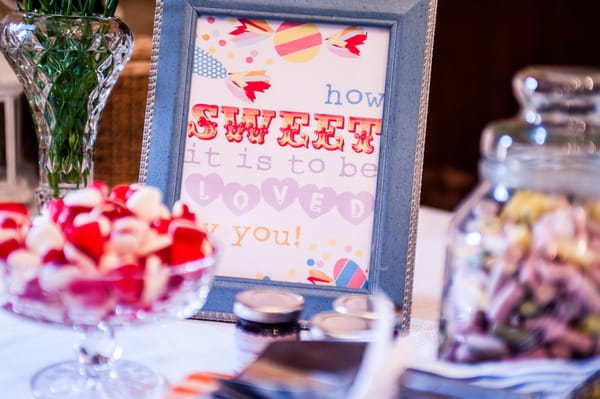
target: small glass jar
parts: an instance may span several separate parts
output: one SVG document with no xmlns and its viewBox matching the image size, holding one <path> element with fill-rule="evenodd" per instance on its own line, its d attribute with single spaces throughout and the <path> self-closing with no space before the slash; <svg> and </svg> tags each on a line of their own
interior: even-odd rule
<svg viewBox="0 0 600 399">
<path fill-rule="evenodd" d="M 315 314 L 310 321 L 310 339 L 317 340 L 345 341 L 362 342 L 367 342 L 371 341 L 374 335 L 374 320 L 360 315 L 340 313 L 336 311 L 326 311 Z"/>
<path fill-rule="evenodd" d="M 519 116 L 492 123 L 484 129 L 481 140 L 480 185 L 456 211 L 450 225 L 440 325 L 439 358 L 450 361 L 471 362 L 512 358 L 585 358 L 600 354 L 600 191 L 600 70 L 575 67 L 527 67 L 514 75 L 513 88 L 521 106 Z"/>
<path fill-rule="evenodd" d="M 292 292 L 273 288 L 266 288 L 262 289 L 254 289 L 241 292 L 236 295 L 233 310 L 236 317 L 236 329 L 237 361 L 238 369 L 242 368 L 256 358 L 270 342 L 281 340 L 299 340 L 300 334 L 300 326 L 298 320 L 304 304 L 304 300 L 302 296 Z"/>
<path fill-rule="evenodd" d="M 376 320 L 379 316 L 376 310 L 376 303 L 377 299 L 373 295 L 359 294 L 346 294 L 340 296 L 333 301 L 333 310 L 340 313 L 358 315 L 371 320 Z M 396 325 L 393 327 L 399 327 L 401 323 L 402 311 L 402 306 L 393 303 L 394 308 L 393 311 L 395 313 Z"/>
<path fill-rule="evenodd" d="M 333 309 L 337 312 L 345 314 L 351 314 L 361 316 L 368 319 L 374 320 L 377 316 L 374 306 L 372 296 L 361 294 L 349 294 L 340 296 L 333 301 Z"/>
</svg>

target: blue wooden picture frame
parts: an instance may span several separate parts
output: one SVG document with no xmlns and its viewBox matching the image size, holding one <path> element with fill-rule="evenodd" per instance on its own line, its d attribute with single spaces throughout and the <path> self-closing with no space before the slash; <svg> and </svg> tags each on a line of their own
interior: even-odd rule
<svg viewBox="0 0 600 399">
<path fill-rule="evenodd" d="M 368 289 L 361 289 L 217 276 L 205 306 L 198 318 L 233 321 L 231 314 L 235 295 L 240 291 L 253 288 L 272 286 L 294 291 L 303 295 L 306 301 L 302 319 L 308 319 L 315 313 L 331 309 L 333 300 L 343 294 L 384 292 L 401 310 L 399 327 L 409 328 L 417 225 L 431 62 L 437 0 L 157 0 L 150 79 L 139 181 L 162 189 L 167 205 L 172 205 L 178 198 L 181 188 L 181 175 L 185 145 L 191 74 L 190 60 L 193 56 L 196 20 L 204 14 L 279 20 L 305 21 L 333 24 L 359 24 L 363 26 L 383 27 L 389 31 L 389 42 L 382 123 L 373 219 Z"/>
</svg>

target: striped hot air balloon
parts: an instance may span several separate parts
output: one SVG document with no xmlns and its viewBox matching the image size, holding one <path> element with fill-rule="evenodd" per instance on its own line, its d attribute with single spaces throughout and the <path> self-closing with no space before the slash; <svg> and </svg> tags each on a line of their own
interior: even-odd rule
<svg viewBox="0 0 600 399">
<path fill-rule="evenodd" d="M 335 263 L 334 270 L 334 277 L 336 282 L 336 286 L 339 286 L 353 288 L 367 288 L 367 277 L 364 271 L 360 268 L 358 264 L 350 259 L 342 258 Z"/>
<path fill-rule="evenodd" d="M 356 57 L 360 56 L 359 46 L 366 42 L 367 34 L 363 29 L 355 26 L 348 26 L 324 40 L 323 39 L 318 25 L 311 23 L 284 21 L 274 30 L 267 21 L 241 18 L 238 25 L 229 34 L 235 42 L 242 44 L 254 43 L 259 40 L 263 40 L 268 37 L 273 37 L 274 49 L 281 58 L 289 62 L 298 63 L 306 62 L 314 58 L 319 52 L 323 44 L 335 54 L 344 57 Z"/>
<path fill-rule="evenodd" d="M 368 278 L 366 273 L 360 267 L 357 263 L 350 259 L 342 258 L 335 262 L 333 273 L 334 273 L 333 278 L 320 270 L 312 269 L 309 270 L 307 280 L 313 284 L 317 284 L 334 285 L 339 287 L 356 288 L 364 289 L 368 287 Z"/>
</svg>

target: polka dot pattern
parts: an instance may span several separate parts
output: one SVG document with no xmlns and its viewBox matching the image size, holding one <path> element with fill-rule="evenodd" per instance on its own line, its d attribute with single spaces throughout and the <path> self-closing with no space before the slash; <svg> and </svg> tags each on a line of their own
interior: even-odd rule
<svg viewBox="0 0 600 399">
<path fill-rule="evenodd" d="M 204 77 L 216 79 L 223 79 L 227 76 L 227 72 L 221 63 L 204 50 L 200 48 L 195 48 L 194 52 L 193 67 L 193 73 L 197 74 Z"/>
</svg>

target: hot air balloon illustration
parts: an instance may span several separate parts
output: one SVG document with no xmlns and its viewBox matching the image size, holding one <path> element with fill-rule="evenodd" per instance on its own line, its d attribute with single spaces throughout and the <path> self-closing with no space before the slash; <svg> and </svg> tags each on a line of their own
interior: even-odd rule
<svg viewBox="0 0 600 399">
<path fill-rule="evenodd" d="M 333 280 L 325 273 L 319 270 L 313 269 L 308 270 L 308 275 L 307 280 L 313 284 L 315 285 L 318 284 L 328 284 L 333 283 Z"/>
<path fill-rule="evenodd" d="M 346 258 L 339 258 L 334 265 L 333 278 L 332 278 L 322 271 L 314 269 L 309 269 L 307 280 L 313 284 L 326 284 L 350 288 L 364 289 L 368 287 L 368 280 L 367 273 L 353 260 Z"/>
<path fill-rule="evenodd" d="M 367 38 L 367 33 L 360 28 L 353 26 L 346 27 L 333 35 L 323 40 L 319 27 L 313 23 L 286 21 L 282 22 L 276 29 L 272 28 L 267 21 L 241 18 L 238 25 L 228 34 L 234 37 L 233 41 L 239 44 L 249 44 L 272 37 L 275 51 L 284 60 L 295 63 L 307 62 L 318 54 L 323 44 L 334 53 L 343 57 L 356 57 L 360 56 L 359 46 L 365 43 Z"/>
<path fill-rule="evenodd" d="M 235 96 L 245 101 L 251 100 L 253 103 L 256 98 L 256 92 L 262 93 L 271 87 L 270 82 L 270 77 L 266 75 L 266 71 L 262 70 L 241 72 L 228 72 L 221 62 L 204 49 L 196 47 L 194 52 L 193 67 L 193 73 L 203 77 L 214 79 L 224 79 L 227 86 Z"/>
<path fill-rule="evenodd" d="M 357 27 L 352 26 L 346 28 L 339 32 L 325 39 L 328 49 L 338 55 L 344 57 L 357 57 L 361 55 L 358 46 L 364 44 L 368 34 Z"/>
<path fill-rule="evenodd" d="M 234 30 L 228 33 L 234 37 L 231 41 L 238 42 L 245 42 L 245 44 L 251 44 L 269 37 L 273 33 L 271 26 L 265 20 L 256 20 L 241 18 L 237 20 L 241 23 Z"/>
</svg>

